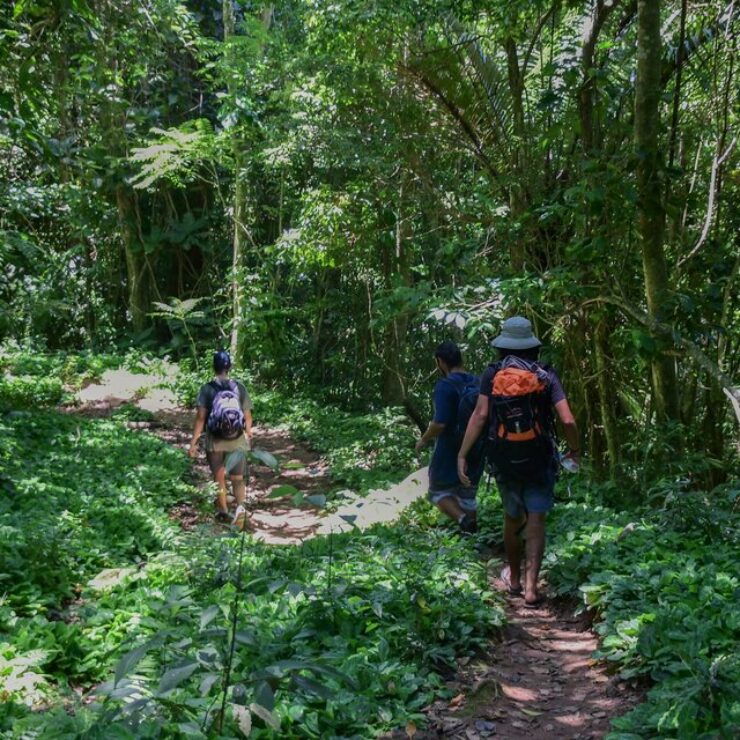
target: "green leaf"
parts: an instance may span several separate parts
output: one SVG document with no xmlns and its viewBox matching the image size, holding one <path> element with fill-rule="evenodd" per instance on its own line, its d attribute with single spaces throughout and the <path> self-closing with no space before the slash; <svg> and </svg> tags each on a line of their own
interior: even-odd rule
<svg viewBox="0 0 740 740">
<path fill-rule="evenodd" d="M 271 490 L 267 497 L 268 499 L 272 499 L 279 498 L 287 496 L 292 496 L 299 493 L 299 489 L 291 485 L 286 484 L 284 485 L 277 486 Z"/>
<path fill-rule="evenodd" d="M 331 689 L 311 679 L 301 675 L 294 675 L 292 680 L 297 687 L 307 692 L 326 700 L 330 699 L 334 696 L 335 692 Z"/>
<path fill-rule="evenodd" d="M 201 696 L 205 696 L 209 694 L 214 685 L 219 681 L 221 677 L 220 674 L 212 673 L 208 673 L 202 680 L 200 684 L 199 689 Z"/>
<path fill-rule="evenodd" d="M 161 640 L 161 638 L 155 638 L 139 646 L 128 653 L 121 658 L 116 666 L 114 678 L 114 688 L 125 677 L 129 674 L 146 654 L 151 649 L 157 645 Z"/>
<path fill-rule="evenodd" d="M 212 605 L 207 608 L 201 613 L 200 622 L 200 629 L 203 630 L 213 621 L 220 611 L 220 607 L 217 605 Z"/>
<path fill-rule="evenodd" d="M 246 631 L 237 631 L 235 634 L 235 639 L 238 643 L 250 646 L 256 646 L 256 641 L 253 633 Z"/>
<path fill-rule="evenodd" d="M 258 684 L 255 689 L 255 699 L 256 703 L 270 711 L 274 710 L 275 699 L 273 691 L 269 684 L 265 681 Z"/>
<path fill-rule="evenodd" d="M 188 678 L 196 671 L 199 665 L 197 661 L 190 661 L 184 665 L 172 668 L 164 673 L 161 679 L 157 692 L 160 695 L 171 691 Z"/>
<path fill-rule="evenodd" d="M 249 706 L 250 711 L 261 719 L 271 728 L 277 732 L 280 728 L 280 719 L 272 712 L 264 707 L 256 703 L 251 703 Z"/>
<path fill-rule="evenodd" d="M 257 448 L 256 449 L 250 450 L 248 455 L 253 459 L 276 471 L 280 467 L 277 458 L 268 451 Z"/>
<path fill-rule="evenodd" d="M 326 505 L 327 500 L 325 494 L 313 494 L 304 497 L 304 501 L 309 503 L 314 506 L 322 508 Z"/>
</svg>

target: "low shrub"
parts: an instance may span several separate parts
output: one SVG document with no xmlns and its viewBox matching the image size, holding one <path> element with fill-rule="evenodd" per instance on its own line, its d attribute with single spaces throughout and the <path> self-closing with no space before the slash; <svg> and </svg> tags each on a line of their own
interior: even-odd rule
<svg viewBox="0 0 740 740">
<path fill-rule="evenodd" d="M 614 720 L 615 738 L 638 737 L 694 738 L 731 737 L 740 733 L 740 699 L 736 690 L 740 682 L 740 619 L 737 607 L 740 596 L 740 578 L 737 567 L 740 557 L 740 517 L 737 510 L 737 492 L 728 487 L 709 494 L 684 492 L 667 499 L 663 508 L 618 512 L 602 507 L 573 503 L 557 508 L 551 520 L 551 538 L 547 555 L 548 581 L 558 594 L 580 594 L 584 607 L 597 611 L 595 630 L 602 640 L 598 656 L 612 663 L 623 678 L 647 677 L 652 685 L 646 701 L 626 716 Z"/>
</svg>

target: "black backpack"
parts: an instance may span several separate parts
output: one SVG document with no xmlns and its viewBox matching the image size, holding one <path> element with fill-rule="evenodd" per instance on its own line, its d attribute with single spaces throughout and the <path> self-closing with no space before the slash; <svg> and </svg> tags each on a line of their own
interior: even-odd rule
<svg viewBox="0 0 740 740">
<path fill-rule="evenodd" d="M 493 365 L 492 386 L 489 407 L 488 459 L 496 470 L 508 478 L 524 482 L 533 482 L 541 480 L 554 459 L 554 421 L 550 406 L 550 383 L 547 368 L 536 362 L 510 356 L 503 361 Z"/>
<path fill-rule="evenodd" d="M 458 451 L 462 444 L 469 421 L 476 407 L 480 390 L 480 381 L 478 377 L 473 376 L 467 379 L 453 379 L 449 377 L 445 379 L 456 389 L 459 398 L 454 431 L 455 444 Z M 466 458 L 472 470 L 481 465 L 486 455 L 486 447 L 488 432 L 484 429 L 470 450 Z"/>
</svg>

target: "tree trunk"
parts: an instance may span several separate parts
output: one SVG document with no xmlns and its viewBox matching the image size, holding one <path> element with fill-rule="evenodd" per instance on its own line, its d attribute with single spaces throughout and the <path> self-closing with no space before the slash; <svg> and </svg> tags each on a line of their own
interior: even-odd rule
<svg viewBox="0 0 740 740">
<path fill-rule="evenodd" d="M 231 288 L 232 298 L 232 324 L 230 336 L 230 352 L 234 358 L 239 358 L 241 353 L 239 338 L 241 325 L 243 321 L 241 286 L 240 282 L 245 253 L 250 239 L 248 222 L 250 193 L 248 184 L 247 169 L 246 145 L 239 132 L 241 127 L 237 126 L 231 142 L 234 161 L 234 175 L 235 179 L 233 213 L 232 270 Z M 223 0 L 222 5 L 226 64 L 233 70 L 240 63 L 233 52 L 230 41 L 236 34 L 233 0 Z M 268 5 L 262 12 L 261 19 L 266 30 L 272 25 L 273 7 Z M 233 101 L 238 93 L 234 78 L 230 75 L 227 84 L 229 96 Z"/>
<path fill-rule="evenodd" d="M 512 118 L 514 142 L 512 148 L 512 183 L 509 190 L 510 208 L 511 216 L 514 221 L 519 220 L 525 212 L 527 207 L 526 187 L 524 178 L 527 171 L 524 143 L 525 137 L 525 123 L 523 93 L 523 73 L 520 71 L 516 43 L 512 37 L 508 37 L 504 43 L 507 59 L 507 66 L 509 89 L 512 102 Z M 512 243 L 510 249 L 510 257 L 512 270 L 516 273 L 523 272 L 526 260 L 525 239 L 520 235 Z"/>
<path fill-rule="evenodd" d="M 135 207 L 130 195 L 123 184 L 118 184 L 116 188 L 116 200 L 120 232 L 123 242 L 127 276 L 128 300 L 128 306 L 131 316 L 132 325 L 135 332 L 141 332 L 147 328 L 147 317 L 151 307 L 145 260 L 143 258 L 143 249 L 138 239 L 135 225 Z"/>
<path fill-rule="evenodd" d="M 617 424 L 614 408 L 614 385 L 609 376 L 609 364 L 607 356 L 607 322 L 602 318 L 596 326 L 594 340 L 598 381 L 599 402 L 601 419 L 607 447 L 608 461 L 608 471 L 610 480 L 616 481 L 619 459 L 619 450 Z"/>
<path fill-rule="evenodd" d="M 638 58 L 635 97 L 635 141 L 638 159 L 637 172 L 639 224 L 638 228 L 641 243 L 647 307 L 649 318 L 660 321 L 668 299 L 668 276 L 663 244 L 665 214 L 661 197 L 661 160 L 659 150 L 659 109 L 661 90 L 661 71 L 660 0 L 638 0 Z M 659 420 L 675 420 L 679 418 L 675 367 L 673 359 L 661 352 L 652 360 L 652 374 L 655 408 Z"/>
<path fill-rule="evenodd" d="M 403 370 L 403 358 L 406 348 L 409 317 L 407 311 L 402 311 L 393 318 L 385 333 L 385 345 L 383 349 L 384 368 L 383 377 L 383 400 L 386 405 L 404 406 L 407 400 L 407 394 Z M 397 274 L 406 286 L 411 284 L 406 246 L 406 241 L 409 237 L 408 230 L 408 222 L 404 217 L 405 183 L 405 172 L 399 172 L 398 203 L 395 227 L 395 248 L 386 250 L 384 264 L 384 269 L 387 289 L 392 289 L 394 278 Z"/>
</svg>

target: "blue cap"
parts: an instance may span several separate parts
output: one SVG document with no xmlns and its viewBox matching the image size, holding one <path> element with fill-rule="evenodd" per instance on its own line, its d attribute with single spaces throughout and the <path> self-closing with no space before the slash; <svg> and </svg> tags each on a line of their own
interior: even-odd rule
<svg viewBox="0 0 740 740">
<path fill-rule="evenodd" d="M 224 350 L 220 350 L 215 353 L 213 360 L 213 368 L 216 373 L 220 373 L 229 370 L 232 364 L 230 354 Z"/>
</svg>

